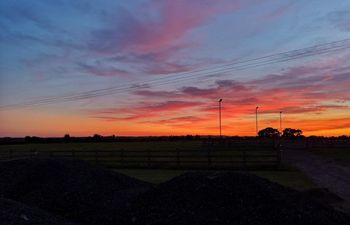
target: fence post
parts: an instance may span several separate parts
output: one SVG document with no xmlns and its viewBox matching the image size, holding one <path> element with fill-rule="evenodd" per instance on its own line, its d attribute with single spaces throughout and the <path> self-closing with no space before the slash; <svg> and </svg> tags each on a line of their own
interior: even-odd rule
<svg viewBox="0 0 350 225">
<path fill-rule="evenodd" d="M 208 167 L 210 167 L 212 163 L 211 152 L 211 148 L 208 148 L 207 155 Z"/>
<path fill-rule="evenodd" d="M 113 168 L 117 167 L 115 165 L 116 160 L 115 162 L 115 153 L 114 155 L 115 151 L 113 150 L 111 150 L 110 153 L 110 163 L 108 163 L 108 167 Z"/>
<path fill-rule="evenodd" d="M 176 158 L 177 166 L 179 169 L 180 165 L 180 152 L 178 148 L 176 148 Z"/>
<path fill-rule="evenodd" d="M 243 148 L 243 167 L 246 171 L 247 167 L 247 157 L 246 148 Z"/>
<path fill-rule="evenodd" d="M 151 153 L 150 149 L 147 149 L 147 152 L 148 164 L 149 169 L 151 166 Z"/>
<path fill-rule="evenodd" d="M 120 154 L 120 159 L 121 167 L 124 167 L 124 150 L 122 147 Z"/>
<path fill-rule="evenodd" d="M 274 149 L 276 150 L 277 158 L 277 167 L 280 167 L 282 159 L 282 152 L 281 145 L 279 145 Z"/>
<path fill-rule="evenodd" d="M 98 150 L 95 150 L 95 164 L 99 163 L 98 162 Z"/>
<path fill-rule="evenodd" d="M 13 150 L 9 150 L 8 158 L 11 159 L 13 158 Z"/>
</svg>

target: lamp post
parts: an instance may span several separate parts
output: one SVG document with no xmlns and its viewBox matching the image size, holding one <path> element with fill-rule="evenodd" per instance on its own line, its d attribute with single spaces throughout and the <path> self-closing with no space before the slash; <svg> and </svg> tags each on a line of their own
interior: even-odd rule
<svg viewBox="0 0 350 225">
<path fill-rule="evenodd" d="M 222 133 L 221 122 L 221 107 L 222 99 L 219 99 L 218 103 L 219 101 L 219 127 L 220 139 L 222 137 Z"/>
<path fill-rule="evenodd" d="M 258 110 L 259 106 L 256 106 L 256 136 L 258 136 Z"/>
<path fill-rule="evenodd" d="M 280 130 L 282 133 L 282 111 L 280 111 Z"/>
</svg>

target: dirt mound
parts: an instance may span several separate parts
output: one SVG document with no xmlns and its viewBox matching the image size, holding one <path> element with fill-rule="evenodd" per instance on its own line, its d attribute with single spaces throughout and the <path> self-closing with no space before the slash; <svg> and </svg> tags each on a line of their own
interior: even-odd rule
<svg viewBox="0 0 350 225">
<path fill-rule="evenodd" d="M 73 223 L 68 222 L 63 219 L 36 208 L 32 208 L 25 205 L 21 203 L 6 199 L 0 198 L 0 225 L 73 225 Z"/>
<path fill-rule="evenodd" d="M 0 163 L 0 196 L 20 202 L 25 204 L 43 209 L 51 213 L 59 215 L 73 221 L 84 224 L 116 224 L 125 213 L 123 211 L 129 202 L 133 200 L 136 196 L 152 188 L 150 184 L 107 170 L 93 166 L 85 162 L 79 160 L 56 158 L 35 158 L 29 159 L 12 160 Z"/>
<path fill-rule="evenodd" d="M 197 172 L 195 173 L 187 173 L 160 185 L 155 189 L 141 195 L 137 199 L 130 208 L 125 224 L 180 225 L 213 225 L 217 224 L 268 225 L 278 224 L 289 225 L 340 225 L 349 224 L 349 217 L 343 214 L 314 201 L 306 196 L 302 196 L 297 192 L 253 175 L 240 173 L 228 172 Z"/>
<path fill-rule="evenodd" d="M 20 221 L 16 225 L 29 224 L 29 217 L 33 221 L 39 220 L 36 224 L 62 224 L 60 218 L 53 215 L 58 215 L 68 220 L 87 225 L 108 225 L 112 224 L 135 225 L 147 224 L 152 225 L 229 225 L 233 224 L 250 225 L 272 225 L 276 224 L 291 225 L 346 225 L 350 219 L 348 215 L 336 211 L 324 205 L 307 195 L 250 174 L 230 172 L 199 172 L 187 173 L 155 187 L 151 185 L 123 175 L 99 168 L 78 160 L 46 158 L 34 158 L 9 161 L 0 163 L 0 197 L 11 199 L 0 202 L 0 208 L 10 208 L 10 210 L 1 212 L 0 216 L 10 221 L 6 225 L 11 225 L 11 221 Z M 46 222 L 51 213 L 53 222 Z M 7 207 L 6 204 L 15 206 Z"/>
</svg>

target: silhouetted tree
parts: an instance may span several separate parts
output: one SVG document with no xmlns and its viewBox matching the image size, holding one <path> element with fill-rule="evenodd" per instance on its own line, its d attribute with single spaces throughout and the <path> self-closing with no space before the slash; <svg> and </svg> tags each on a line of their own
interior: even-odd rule
<svg viewBox="0 0 350 225">
<path fill-rule="evenodd" d="M 98 134 L 94 134 L 92 139 L 94 140 L 92 141 L 98 142 L 102 141 L 103 136 L 102 136 Z"/>
<path fill-rule="evenodd" d="M 65 134 L 63 140 L 64 138 L 64 142 L 70 142 L 71 140 L 71 138 L 69 134 Z"/>
<path fill-rule="evenodd" d="M 46 141 L 44 140 L 46 139 L 35 136 L 26 136 L 25 138 L 25 142 L 28 143 L 42 143 Z"/>
<path fill-rule="evenodd" d="M 25 140 L 26 143 L 30 143 L 31 141 L 31 137 L 29 136 L 25 136 L 24 140 Z"/>
<path fill-rule="evenodd" d="M 193 136 L 191 135 L 186 135 L 185 139 L 188 140 L 193 140 Z"/>
<path fill-rule="evenodd" d="M 338 139 L 342 139 L 345 140 L 350 138 L 350 136 L 342 135 L 338 137 Z"/>
<path fill-rule="evenodd" d="M 280 136 L 280 132 L 278 130 L 271 127 L 266 127 L 268 128 L 263 129 L 258 132 L 258 136 L 260 137 L 264 137 L 269 138 L 278 137 Z"/>
<path fill-rule="evenodd" d="M 298 129 L 289 128 L 285 128 L 283 131 L 283 135 L 281 136 L 286 137 L 301 137 L 303 132 L 302 130 Z"/>
</svg>

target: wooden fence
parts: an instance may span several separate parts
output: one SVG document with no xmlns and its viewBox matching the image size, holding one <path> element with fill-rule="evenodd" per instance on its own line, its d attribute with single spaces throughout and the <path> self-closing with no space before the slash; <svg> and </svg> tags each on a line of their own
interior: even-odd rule
<svg viewBox="0 0 350 225">
<path fill-rule="evenodd" d="M 30 150 L 0 151 L 0 160 L 4 160 L 35 157 L 63 157 L 76 158 L 84 160 L 110 168 L 153 168 L 176 169 L 253 169 L 274 168 L 279 166 L 281 161 L 281 153 L 279 149 L 273 148 L 264 148 L 259 150 L 253 149 L 219 150 L 204 148 L 204 150 L 184 150 L 180 149 L 170 150 L 154 150 L 150 149 L 142 150 L 126 150 L 122 149 L 116 150 L 101 150 L 89 151 L 85 150 L 57 151 L 38 151 L 34 149 Z"/>
</svg>

